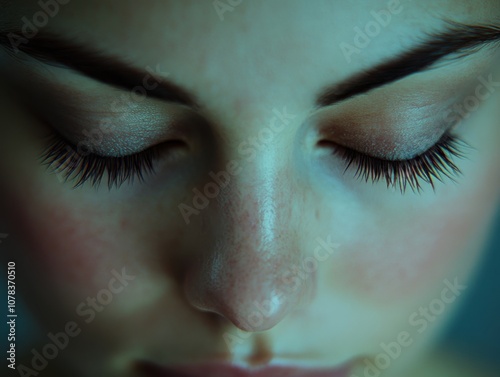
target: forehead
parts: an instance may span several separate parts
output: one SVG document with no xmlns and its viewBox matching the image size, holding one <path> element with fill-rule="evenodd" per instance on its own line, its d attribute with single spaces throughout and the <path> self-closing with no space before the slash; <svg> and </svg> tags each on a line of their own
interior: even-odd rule
<svg viewBox="0 0 500 377">
<path fill-rule="evenodd" d="M 231 33 L 235 38 L 267 36 L 266 40 L 286 36 L 295 37 L 318 37 L 323 34 L 335 42 L 349 37 L 355 26 L 362 27 L 373 18 L 373 14 L 385 10 L 397 10 L 387 25 L 383 25 L 383 29 L 392 30 L 408 28 L 414 29 L 436 24 L 442 17 L 463 21 L 490 21 L 494 11 L 500 11 L 500 2 L 496 0 L 483 0 L 480 7 L 472 0 L 320 0 L 309 1 L 303 0 L 276 0 L 272 1 L 256 0 L 154 0 L 142 4 L 132 0 L 115 1 L 111 0 L 57 0 L 68 4 L 60 6 L 60 11 L 47 26 L 64 23 L 72 29 L 91 25 L 96 34 L 101 32 L 100 37 L 107 39 L 105 33 L 115 41 L 132 42 L 131 48 L 136 47 L 138 42 L 147 43 L 144 39 L 152 36 L 157 41 L 168 43 L 179 38 L 179 32 L 187 40 L 194 36 L 198 39 L 225 36 L 228 40 Z M 41 10 L 41 6 L 34 0 L 6 1 L 12 7 L 21 10 L 29 18 L 29 11 Z"/>
<path fill-rule="evenodd" d="M 131 0 L 57 0 L 59 9 L 44 28 L 72 32 L 99 44 L 131 54 L 135 51 L 146 52 L 157 59 L 180 47 L 193 53 L 231 54 L 236 56 L 243 51 L 258 49 L 269 58 L 282 53 L 285 46 L 290 51 L 317 50 L 326 47 L 325 52 L 338 50 L 342 42 L 352 42 L 357 28 L 364 30 L 373 22 L 378 23 L 380 31 L 370 38 L 375 39 L 368 48 L 373 48 L 391 41 L 398 46 L 402 35 L 410 37 L 441 25 L 443 18 L 466 22 L 492 22 L 492 15 L 500 15 L 500 0 L 481 0 L 481 6 L 470 0 L 314 0 L 276 0 L 272 1 L 254 0 L 158 0 L 141 3 Z M 5 17 L 9 17 L 8 23 L 16 23 L 22 15 L 31 20 L 38 10 L 44 10 L 36 0 L 0 1 Z M 385 13 L 378 19 L 377 14 Z M 378 28 L 371 26 L 372 32 Z"/>
</svg>

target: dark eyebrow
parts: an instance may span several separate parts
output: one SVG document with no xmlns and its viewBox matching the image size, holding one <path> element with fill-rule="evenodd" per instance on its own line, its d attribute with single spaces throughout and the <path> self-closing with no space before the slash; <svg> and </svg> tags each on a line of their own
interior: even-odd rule
<svg viewBox="0 0 500 377">
<path fill-rule="evenodd" d="M 337 84 L 331 85 L 322 90 L 317 97 L 316 105 L 320 107 L 328 106 L 399 80 L 414 73 L 425 71 L 444 58 L 450 55 L 461 53 L 460 57 L 468 56 L 479 47 L 500 40 L 500 25 L 466 25 L 447 20 L 448 27 L 442 32 L 426 34 L 427 38 L 423 40 L 414 48 L 401 54 L 395 58 L 359 73 Z M 130 91 L 137 87 L 143 86 L 143 80 L 149 73 L 140 70 L 122 59 L 85 45 L 56 35 L 40 31 L 37 35 L 24 43 L 17 46 L 19 50 L 44 63 L 69 68 L 101 82 Z M 154 89 L 148 90 L 148 96 L 197 108 L 201 107 L 194 96 L 182 88 L 162 77 L 156 77 L 158 84 Z M 15 51 L 8 36 L 13 34 L 20 35 L 18 31 L 13 30 L 0 32 L 0 44 L 15 56 Z"/>
<path fill-rule="evenodd" d="M 500 26 L 494 25 L 466 25 L 451 21 L 444 21 L 448 24 L 444 31 L 436 33 L 426 33 L 426 39 L 420 41 L 415 48 L 411 49 L 388 61 L 353 76 L 339 83 L 327 87 L 321 91 L 317 98 L 316 103 L 318 107 L 328 106 L 355 96 L 366 93 L 374 89 L 394 82 L 412 74 L 430 69 L 435 63 L 452 54 L 460 54 L 457 58 L 468 56 L 484 45 L 500 40 Z"/>
<path fill-rule="evenodd" d="M 39 31 L 36 36 L 17 46 L 13 46 L 11 40 L 14 35 L 20 36 L 21 32 L 11 30 L 0 32 L 0 43 L 14 58 L 20 58 L 15 54 L 20 51 L 43 63 L 59 67 L 68 68 L 101 82 L 118 88 L 131 91 L 142 86 L 146 91 L 148 96 L 160 99 L 169 102 L 177 103 L 196 108 L 200 107 L 194 96 L 179 86 L 169 81 L 165 77 L 161 77 L 151 69 L 143 71 L 135 67 L 125 60 L 90 47 L 76 41 L 66 39 L 57 35 Z"/>
</svg>

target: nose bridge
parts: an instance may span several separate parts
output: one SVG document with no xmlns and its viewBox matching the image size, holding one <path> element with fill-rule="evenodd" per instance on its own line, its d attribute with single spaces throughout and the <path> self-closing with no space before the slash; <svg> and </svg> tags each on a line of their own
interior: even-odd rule
<svg viewBox="0 0 500 377">
<path fill-rule="evenodd" d="M 265 330 L 274 326 L 298 303 L 301 292 L 291 292 L 286 286 L 285 278 L 287 270 L 299 260 L 300 252 L 294 229 L 291 205 L 293 197 L 288 172 L 276 166 L 268 166 L 263 168 L 261 163 L 255 161 L 242 164 L 242 173 L 234 178 L 217 199 L 217 203 L 206 213 L 211 242 L 209 247 L 203 252 L 198 265 L 191 269 L 186 286 L 191 303 L 197 308 L 215 312 L 225 317 L 238 327 L 247 331 Z"/>
<path fill-rule="evenodd" d="M 234 235 L 238 235 L 238 239 L 247 247 L 251 247 L 256 252 L 261 249 L 259 256 L 265 256 L 264 250 L 273 250 L 281 245 L 280 239 L 288 229 L 290 219 L 288 215 L 291 209 L 285 205 L 291 198 L 291 194 L 284 184 L 286 180 L 286 171 L 276 166 L 267 166 L 265 162 L 253 164 L 249 163 L 242 166 L 242 173 L 240 177 L 236 177 L 234 183 L 230 188 L 229 200 L 222 205 L 221 211 L 228 210 L 223 214 Z"/>
</svg>

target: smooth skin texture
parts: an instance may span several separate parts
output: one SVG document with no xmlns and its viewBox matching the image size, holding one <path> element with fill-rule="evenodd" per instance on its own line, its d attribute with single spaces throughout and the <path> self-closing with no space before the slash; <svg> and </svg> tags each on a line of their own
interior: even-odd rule
<svg viewBox="0 0 500 377">
<path fill-rule="evenodd" d="M 135 376 L 132 365 L 141 359 L 163 365 L 220 359 L 244 365 L 286 364 L 332 368 L 354 360 L 361 376 L 367 360 L 385 352 L 380 344 L 393 342 L 405 331 L 412 339 L 383 375 L 458 375 L 454 364 L 429 352 L 443 327 L 459 307 L 465 288 L 454 295 L 448 284 L 468 287 L 500 198 L 500 105 L 500 94 L 496 91 L 456 127 L 455 133 L 472 146 L 457 163 L 463 174 L 453 183 L 449 179 L 416 193 L 356 179 L 340 158 L 318 144 L 328 121 L 328 135 L 352 148 L 374 154 L 387 152 L 387 140 L 403 144 L 405 150 L 426 149 L 449 107 L 473 94 L 480 77 L 500 78 L 498 56 L 490 49 L 415 75 L 325 109 L 315 110 L 315 97 L 325 87 L 375 65 L 412 46 L 424 33 L 445 27 L 442 18 L 475 24 L 492 23 L 500 12 L 500 2 L 459 1 L 401 1 L 388 26 L 348 62 L 339 45 L 354 42 L 354 25 L 362 28 L 374 18 L 370 12 L 387 8 L 388 1 L 244 1 L 220 18 L 211 1 L 88 1 L 72 0 L 43 29 L 78 40 L 129 62 L 136 68 L 157 67 L 157 78 L 167 78 L 198 98 L 201 108 L 196 110 L 151 98 L 133 101 L 129 93 L 67 70 L 31 62 L 22 63 L 1 52 L 1 93 L 0 164 L 2 217 L 8 220 L 22 294 L 41 323 L 44 333 L 63 331 L 68 321 L 75 321 L 82 330 L 48 367 L 85 376 Z M 56 130 L 75 143 L 99 131 L 99 119 L 110 118 L 112 131 L 100 134 L 104 153 L 144 148 L 165 142 L 165 154 L 145 180 L 108 191 L 105 183 L 97 190 L 88 183 L 77 189 L 41 165 L 40 158 L 47 146 L 44 136 Z M 228 172 L 231 181 L 187 222 L 178 205 L 194 206 L 195 188 L 203 192 L 213 179 L 210 173 Z M 21 27 L 21 18 L 40 10 L 35 2 L 19 1 L 3 3 L 0 23 Z M 123 268 L 133 277 L 107 304 L 93 308 L 86 298 L 97 296 Z M 438 300 L 448 300 L 439 316 L 426 317 L 418 311 Z M 279 112 L 286 124 L 268 138 L 261 136 Z M 184 145 L 170 154 L 168 144 L 175 134 Z M 113 102 L 125 94 L 128 100 L 122 109 L 113 108 Z M 40 350 L 48 340 L 44 335 L 35 346 Z M 228 161 L 237 161 L 237 169 L 227 168 Z"/>
</svg>

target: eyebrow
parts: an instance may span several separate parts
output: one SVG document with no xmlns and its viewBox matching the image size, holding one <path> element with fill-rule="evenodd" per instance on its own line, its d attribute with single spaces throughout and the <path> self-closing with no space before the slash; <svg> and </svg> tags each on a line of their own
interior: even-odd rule
<svg viewBox="0 0 500 377">
<path fill-rule="evenodd" d="M 195 108 L 201 107 L 193 94 L 189 94 L 186 90 L 156 73 L 149 67 L 144 71 L 135 67 L 124 59 L 107 54 L 103 51 L 92 48 L 76 41 L 69 40 L 54 34 L 39 31 L 36 36 L 15 48 L 11 42 L 12 36 L 22 34 L 17 31 L 1 31 L 0 36 L 0 44 L 16 59 L 17 50 L 22 52 L 43 63 L 62 68 L 68 68 L 100 82 L 125 90 L 132 91 L 143 87 L 147 92 L 148 96 L 160 99 L 169 102 L 181 104 Z"/>
<path fill-rule="evenodd" d="M 354 75 L 340 82 L 328 86 L 320 91 L 315 102 L 317 107 L 325 107 L 368 92 L 399 80 L 412 74 L 427 70 L 446 57 L 455 54 L 460 54 L 458 58 L 469 56 L 479 48 L 491 43 L 500 41 L 500 26 L 494 24 L 488 25 L 472 25 L 462 24 L 452 21 L 444 21 L 448 24 L 444 31 L 425 34 L 426 38 L 415 47 L 383 63 Z M 43 63 L 68 68 L 108 85 L 131 91 L 144 85 L 144 80 L 148 73 L 137 68 L 127 61 L 76 41 L 69 40 L 58 35 L 39 31 L 37 35 L 18 47 L 19 51 L 23 52 Z M 147 91 L 148 95 L 165 101 L 177 103 L 196 108 L 201 108 L 195 96 L 176 84 L 163 77 L 159 77 L 150 72 L 150 76 L 157 79 L 158 86 Z M 0 31 L 0 45 L 7 49 L 14 57 L 16 53 L 9 37 L 13 34 L 21 34 L 18 30 Z"/>
<path fill-rule="evenodd" d="M 452 21 L 444 21 L 447 25 L 444 31 L 433 33 L 427 33 L 417 46 L 403 53 L 392 59 L 357 74 L 339 83 L 328 86 L 320 92 L 315 103 L 319 107 L 328 106 L 356 96 L 397 81 L 412 74 L 428 70 L 444 58 L 454 54 L 458 54 L 457 59 L 463 58 L 477 52 L 479 48 L 491 43 L 500 41 L 500 25 L 470 25 L 462 24 Z"/>
</svg>

